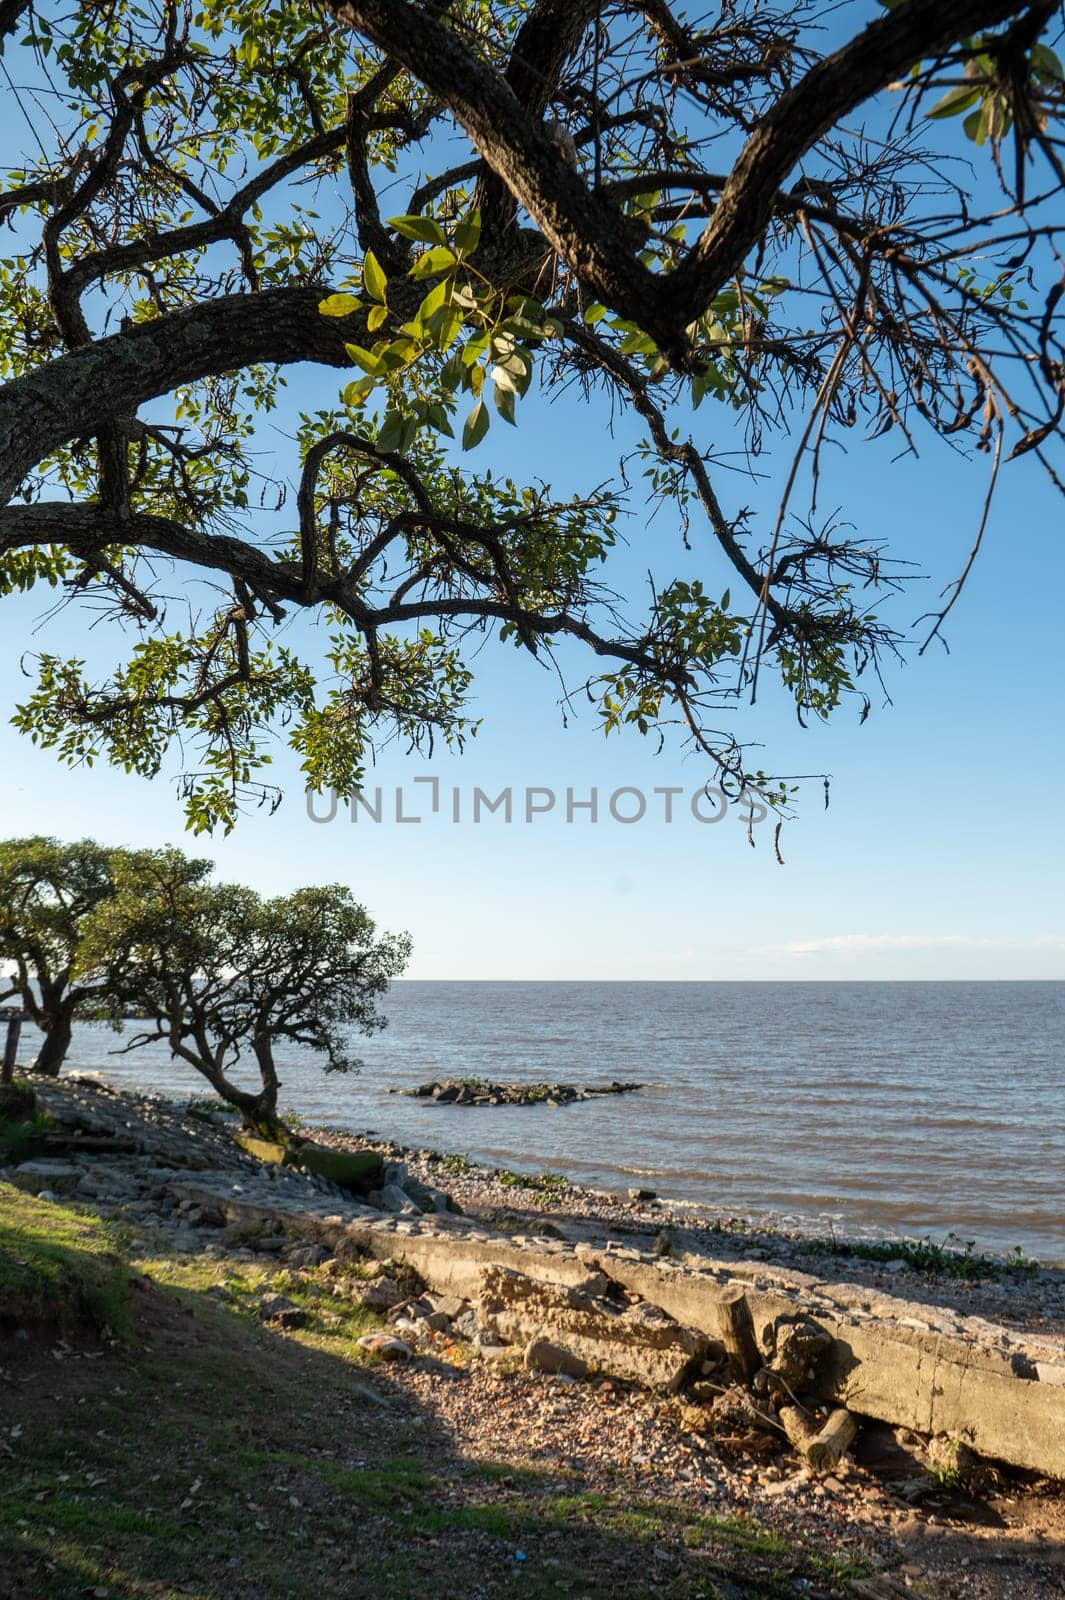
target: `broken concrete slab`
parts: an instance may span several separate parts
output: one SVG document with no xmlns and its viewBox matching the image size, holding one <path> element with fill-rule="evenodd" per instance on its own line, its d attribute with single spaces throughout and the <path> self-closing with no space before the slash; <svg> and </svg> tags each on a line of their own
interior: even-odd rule
<svg viewBox="0 0 1065 1600">
<path fill-rule="evenodd" d="M 575 1288 L 539 1282 L 519 1272 L 491 1267 L 484 1271 L 477 1312 L 482 1328 L 508 1343 L 528 1345 L 530 1341 L 545 1339 L 567 1351 L 599 1373 L 674 1393 L 705 1354 L 706 1340 L 699 1334 L 678 1324 L 658 1308 L 647 1304 L 625 1306 L 584 1293 Z"/>
</svg>

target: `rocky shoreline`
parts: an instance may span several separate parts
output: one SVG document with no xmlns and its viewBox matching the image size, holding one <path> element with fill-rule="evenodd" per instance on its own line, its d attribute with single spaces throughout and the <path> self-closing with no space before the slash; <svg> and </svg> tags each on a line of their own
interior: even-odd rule
<svg viewBox="0 0 1065 1600">
<path fill-rule="evenodd" d="M 745 1293 L 773 1283 L 830 1323 L 842 1313 L 857 1340 L 864 1325 L 894 1305 L 904 1343 L 940 1339 L 1002 1340 L 1030 1363 L 1065 1321 L 1061 1274 L 1007 1271 L 990 1280 L 937 1279 L 900 1257 L 877 1263 L 840 1253 L 817 1259 L 818 1280 L 810 1279 L 809 1239 L 744 1228 L 732 1218 L 701 1222 L 653 1198 L 595 1194 L 557 1178 L 478 1169 L 463 1158 L 376 1142 L 383 1186 L 355 1201 L 323 1177 L 263 1163 L 235 1146 L 227 1114 L 112 1091 L 68 1078 L 39 1091 L 67 1139 L 64 1153 L 13 1164 L 1 1175 L 37 1196 L 66 1197 L 124 1225 L 134 1250 L 217 1264 L 220 1295 L 236 1273 L 252 1273 L 259 1317 L 287 1338 L 329 1327 L 333 1306 L 358 1304 L 386 1319 L 384 1328 L 366 1335 L 362 1351 L 443 1417 L 473 1456 L 506 1446 L 508 1459 L 577 1460 L 590 1483 L 615 1481 L 619 1464 L 611 1417 L 624 1415 L 628 1442 L 655 1481 L 687 1494 L 711 1493 L 714 1506 L 751 1513 L 792 1535 L 857 1541 L 873 1568 L 894 1568 L 902 1577 L 856 1579 L 853 1595 L 962 1594 L 1005 1600 L 1043 1600 L 1050 1591 L 1043 1547 L 1010 1555 L 1008 1586 L 993 1532 L 965 1533 L 965 1557 L 958 1554 L 960 1504 L 983 1504 L 959 1478 L 957 1451 L 937 1465 L 936 1440 L 867 1419 L 858 1442 L 828 1471 L 813 1468 L 764 1422 L 771 1394 L 734 1386 L 729 1359 L 676 1308 L 672 1317 L 646 1299 L 649 1270 L 675 1287 L 733 1281 Z M 1011 1504 L 1057 1536 L 1065 1525 L 1056 1491 L 984 1470 L 982 1495 L 996 1494 L 996 1526 L 1011 1528 Z M 366 1143 L 334 1130 L 314 1129 L 315 1145 L 366 1152 Z M 777 1316 L 777 1351 L 765 1373 L 791 1373 Z M 963 1588 L 944 1587 L 960 1559 L 973 1564 Z M 837 1413 L 811 1402 L 810 1419 L 830 1428 Z M 998 1330 L 983 1331 L 979 1319 L 995 1316 Z"/>
</svg>

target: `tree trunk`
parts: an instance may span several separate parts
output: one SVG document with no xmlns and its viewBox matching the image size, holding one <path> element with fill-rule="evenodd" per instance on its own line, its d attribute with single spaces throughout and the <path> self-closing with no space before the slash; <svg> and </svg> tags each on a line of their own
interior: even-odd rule
<svg viewBox="0 0 1065 1600">
<path fill-rule="evenodd" d="M 72 1036 L 73 1014 L 71 1008 L 65 1007 L 44 1016 L 44 1040 L 32 1066 L 33 1071 L 44 1076 L 57 1077 L 69 1050 Z"/>
<path fill-rule="evenodd" d="M 269 1035 L 260 1032 L 253 1037 L 252 1044 L 260 1072 L 262 1087 L 259 1094 L 253 1097 L 251 1106 L 242 1108 L 246 1120 L 255 1119 L 250 1123 L 256 1130 L 272 1138 L 282 1138 L 282 1142 L 286 1142 L 287 1131 L 277 1118 L 277 1102 L 279 1086 L 272 1048 L 272 1041 Z"/>
</svg>

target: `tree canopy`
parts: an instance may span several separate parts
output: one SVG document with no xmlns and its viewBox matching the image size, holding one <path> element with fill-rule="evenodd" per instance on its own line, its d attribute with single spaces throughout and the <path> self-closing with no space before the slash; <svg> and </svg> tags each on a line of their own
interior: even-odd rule
<svg viewBox="0 0 1065 1600">
<path fill-rule="evenodd" d="M 189 824 L 230 826 L 243 800 L 273 797 L 267 764 L 278 735 L 298 751 L 309 785 L 351 793 L 380 740 L 461 742 L 470 722 L 471 648 L 490 633 L 542 657 L 587 658 L 587 689 L 606 728 L 679 726 L 726 782 L 748 780 L 740 706 L 771 671 L 792 693 L 800 716 L 825 716 L 869 681 L 901 641 L 876 607 L 901 570 L 861 529 L 859 507 L 825 515 L 826 445 L 892 432 L 905 452 L 932 440 L 987 460 L 989 498 L 1007 458 L 1034 453 L 1060 488 L 1062 154 L 1061 6 L 1051 0 L 887 0 L 881 5 L 741 0 L 689 13 L 665 0 L 315 0 L 299 6 L 232 0 L 0 0 L 9 128 L 21 128 L 22 152 L 3 173 L 0 214 L 11 234 L 0 283 L 0 594 L 42 586 L 109 618 L 114 666 L 98 670 L 47 638 L 15 722 L 69 763 L 101 759 L 153 776 L 180 740 Z M 476 449 L 488 427 L 516 423 L 532 387 L 581 398 L 596 430 L 619 408 L 639 418 L 645 441 L 613 480 L 566 495 L 477 467 Z M 610 572 L 633 481 L 641 482 L 700 551 L 700 578 L 654 579 L 645 598 L 615 594 Z M 781 503 L 766 521 L 745 509 L 743 476 L 770 461 L 783 462 Z M 286 402 L 285 373 L 300 362 L 324 368 L 321 408 L 304 413 Z M 299 612 L 318 623 L 320 648 L 284 631 Z M 269 462 L 256 431 L 268 415 L 280 444 Z M 960 591 L 964 570 L 927 626 L 934 635 Z"/>
<path fill-rule="evenodd" d="M 102 971 L 90 974 L 77 970 L 83 928 L 92 915 L 114 892 L 113 874 L 119 853 L 88 839 L 67 845 L 41 836 L 0 842 L 0 1002 L 15 998 L 44 1036 L 34 1068 L 51 1076 L 58 1074 L 70 1046 L 73 1024 L 77 1017 L 101 1020 L 112 1016 L 119 1005 L 112 985 L 102 984 Z M 109 952 L 101 965 L 110 973 L 113 963 Z"/>
<path fill-rule="evenodd" d="M 115 864 L 114 892 L 83 925 L 78 964 L 86 972 L 120 972 L 121 995 L 144 1017 L 143 1027 L 136 1024 L 125 1050 L 163 1040 L 175 1057 L 192 1066 L 253 1125 L 271 1129 L 277 1122 L 279 1079 L 275 1050 L 278 1043 L 304 1047 L 323 1057 L 325 1071 L 346 1072 L 359 1064 L 349 1054 L 351 1032 L 372 1033 L 386 1026 L 375 1005 L 410 957 L 410 939 L 404 935 L 376 935 L 375 924 L 345 886 L 308 887 L 267 900 L 242 885 L 208 883 L 205 866 L 173 850 L 133 853 Z M 256 1083 L 246 1083 L 249 1057 Z"/>
<path fill-rule="evenodd" d="M 34 1069 L 55 1076 L 63 1066 L 76 1021 L 135 1022 L 122 1051 L 163 1040 L 173 1056 L 192 1066 L 250 1120 L 267 1127 L 276 1121 L 279 1081 L 274 1049 L 279 1041 L 323 1056 L 325 1071 L 346 1072 L 358 1064 L 349 1053 L 351 1033 L 371 1034 L 385 1026 L 376 1003 L 409 960 L 411 944 L 407 935 L 381 934 L 346 886 L 313 886 L 267 900 L 244 886 L 211 882 L 212 864 L 172 848 L 134 851 L 83 840 L 67 844 L 46 837 L 0 841 L 0 1002 L 16 997 L 45 1037 Z M 246 1082 L 249 1058 L 255 1083 Z"/>
</svg>

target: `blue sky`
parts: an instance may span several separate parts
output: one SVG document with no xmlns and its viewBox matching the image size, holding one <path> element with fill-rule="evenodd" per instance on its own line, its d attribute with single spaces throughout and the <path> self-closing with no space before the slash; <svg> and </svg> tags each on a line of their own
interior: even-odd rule
<svg viewBox="0 0 1065 1600">
<path fill-rule="evenodd" d="M 762 741 L 774 770 L 832 774 L 831 805 L 825 812 L 818 783 L 805 784 L 797 818 L 782 831 L 783 868 L 773 858 L 770 824 L 755 827 L 755 850 L 735 809 L 716 824 L 697 824 L 687 802 L 706 774 L 673 740 L 661 755 L 637 735 L 603 737 L 588 708 L 563 727 L 554 677 L 510 648 L 488 645 L 477 661 L 476 706 L 485 724 L 462 757 L 422 758 L 387 749 L 367 781 L 384 792 L 383 821 L 309 821 L 295 762 L 279 748 L 277 772 L 288 792 L 278 813 L 246 815 L 230 838 L 190 840 L 170 777 L 147 783 L 104 768 L 68 771 L 6 726 L 22 652 L 57 644 L 55 632 L 34 632 L 44 602 L 29 597 L 4 604 L 5 723 L 0 729 L 0 815 L 6 835 L 41 832 L 151 845 L 173 842 L 214 857 L 222 874 L 273 892 L 320 880 L 349 883 L 384 926 L 409 928 L 416 944 L 410 975 L 429 978 L 1065 978 L 1065 886 L 1059 835 L 1065 778 L 1060 703 L 1063 652 L 1058 600 L 1065 577 L 1060 500 L 1026 461 L 1006 469 L 981 556 L 948 628 L 950 656 L 937 647 L 888 675 L 894 703 L 858 726 L 856 708 L 846 705 L 831 725 L 800 729 L 782 695 L 766 692 L 734 722 L 742 737 Z M 964 560 L 984 489 L 985 463 L 960 461 L 932 440 L 921 463 L 893 463 L 884 445 L 857 445 L 830 488 L 854 522 L 932 575 L 893 604 L 893 615 L 907 627 Z M 493 430 L 487 452 L 515 474 L 544 472 L 562 490 L 612 470 L 618 451 L 598 416 L 565 403 L 526 406 L 517 431 Z M 621 567 L 634 595 L 648 566 L 684 567 L 676 525 L 662 515 L 648 526 L 633 518 Z M 642 821 L 622 825 L 609 816 L 609 796 L 622 787 L 641 791 L 648 806 Z M 65 648 L 94 652 L 104 641 L 70 610 L 60 620 Z M 514 816 L 469 816 L 476 786 L 492 797 L 509 785 L 514 793 Z M 726 481 L 725 493 L 771 513 L 774 485 Z M 728 573 L 705 541 L 686 567 L 724 588 Z M 525 823 L 522 803 L 528 786 L 554 790 L 556 808 Z M 599 822 L 582 809 L 566 822 L 566 790 L 585 800 L 597 789 Z M 303 374 L 298 390 L 319 397 L 333 374 Z M 681 787 L 670 825 L 654 788 Z M 723 420 L 704 405 L 698 417 L 708 439 Z M 441 810 L 431 813 L 431 787 L 413 780 L 437 776 Z M 422 815 L 418 824 L 395 821 L 396 786 L 407 815 Z M 625 794 L 616 809 L 630 815 L 640 802 Z M 457 787 L 462 821 L 451 821 Z"/>
</svg>

